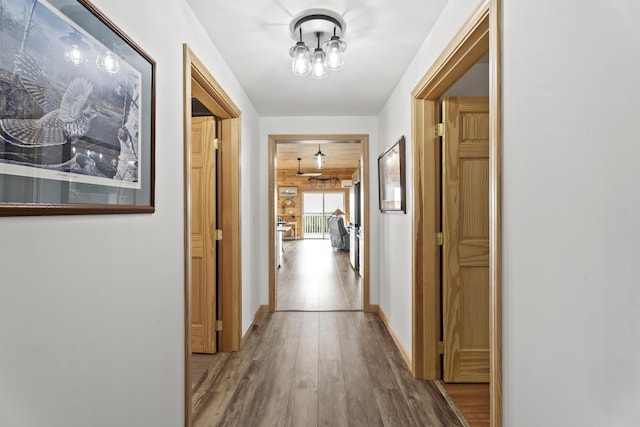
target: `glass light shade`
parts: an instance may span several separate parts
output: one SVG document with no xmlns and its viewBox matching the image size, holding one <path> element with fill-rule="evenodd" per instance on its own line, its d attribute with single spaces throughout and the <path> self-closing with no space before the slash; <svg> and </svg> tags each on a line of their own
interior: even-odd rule
<svg viewBox="0 0 640 427">
<path fill-rule="evenodd" d="M 313 56 L 311 62 L 311 76 L 317 79 L 321 79 L 327 77 L 327 69 L 325 65 L 325 54 L 321 48 L 315 48 Z"/>
<path fill-rule="evenodd" d="M 345 51 L 347 46 L 345 42 L 340 40 L 337 36 L 333 35 L 329 41 L 325 42 L 323 46 L 323 50 L 326 56 L 325 64 L 328 69 L 333 70 L 338 70 L 343 68 L 343 62 L 341 53 Z"/>
<path fill-rule="evenodd" d="M 308 74 L 311 70 L 311 65 L 310 61 L 309 50 L 304 43 L 301 41 L 296 43 L 296 45 L 290 49 L 290 54 L 292 58 L 292 72 L 296 75 L 303 76 Z"/>
<path fill-rule="evenodd" d="M 74 30 L 68 34 L 60 37 L 60 41 L 66 46 L 64 57 L 65 61 L 77 66 L 83 65 L 88 63 L 83 51 L 87 51 L 91 48 L 87 43 L 82 40 L 81 34 Z"/>
<path fill-rule="evenodd" d="M 105 51 L 105 52 L 97 57 L 96 63 L 99 68 L 106 72 L 110 74 L 114 74 L 118 72 L 120 68 L 119 62 L 117 58 L 113 53 L 109 51 Z"/>
<path fill-rule="evenodd" d="M 82 52 L 79 46 L 75 45 L 70 45 L 65 51 L 65 60 L 70 63 L 77 66 L 85 64 L 87 61 Z"/>
<path fill-rule="evenodd" d="M 314 156 L 315 165 L 317 169 L 321 169 L 324 167 L 325 161 L 325 155 L 319 150 Z"/>
</svg>

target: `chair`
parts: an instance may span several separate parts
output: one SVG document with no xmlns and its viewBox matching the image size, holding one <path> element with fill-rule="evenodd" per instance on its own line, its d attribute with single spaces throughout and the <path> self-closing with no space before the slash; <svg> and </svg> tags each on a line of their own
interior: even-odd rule
<svg viewBox="0 0 640 427">
<path fill-rule="evenodd" d="M 328 227 L 329 229 L 332 247 L 339 250 L 344 250 L 349 251 L 349 233 L 344 225 L 344 221 L 342 217 L 333 216 L 328 218 Z"/>
</svg>

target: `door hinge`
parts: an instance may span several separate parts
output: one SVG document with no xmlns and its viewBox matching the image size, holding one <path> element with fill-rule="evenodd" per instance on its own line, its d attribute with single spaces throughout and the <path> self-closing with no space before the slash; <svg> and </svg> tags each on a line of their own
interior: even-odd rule
<svg viewBox="0 0 640 427">
<path fill-rule="evenodd" d="M 215 325 L 215 330 L 218 332 L 223 330 L 223 321 L 221 320 L 216 320 Z"/>
<path fill-rule="evenodd" d="M 444 347 L 444 343 L 443 341 L 439 341 L 437 346 L 438 354 L 443 355 L 444 355 L 445 348 Z"/>
<path fill-rule="evenodd" d="M 444 244 L 444 236 L 442 232 L 438 232 L 436 233 L 435 234 L 435 241 L 436 245 L 441 246 L 445 245 Z"/>
<path fill-rule="evenodd" d="M 220 229 L 216 229 L 214 232 L 214 240 L 219 241 L 223 240 L 222 239 L 222 230 Z"/>
<path fill-rule="evenodd" d="M 436 136 L 443 136 L 444 134 L 444 124 L 442 123 L 438 123 L 437 125 L 436 123 L 435 130 Z"/>
<path fill-rule="evenodd" d="M 220 143 L 219 138 L 214 138 L 213 141 L 213 146 L 214 150 L 218 150 L 220 147 Z"/>
</svg>

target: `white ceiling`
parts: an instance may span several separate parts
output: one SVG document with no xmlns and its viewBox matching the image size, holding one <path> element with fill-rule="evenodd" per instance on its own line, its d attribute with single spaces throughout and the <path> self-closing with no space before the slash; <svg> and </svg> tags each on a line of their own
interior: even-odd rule
<svg viewBox="0 0 640 427">
<path fill-rule="evenodd" d="M 369 116 L 378 114 L 437 19 L 447 0 L 236 0 L 186 0 L 193 10 L 261 116 Z M 289 48 L 296 43 L 290 36 L 289 25 L 292 18 L 307 9 L 320 8 L 333 10 L 343 16 L 347 27 L 343 40 L 349 45 L 343 57 L 345 64 L 343 70 L 330 72 L 327 78 L 318 81 L 309 76 L 299 77 L 292 74 Z"/>
</svg>

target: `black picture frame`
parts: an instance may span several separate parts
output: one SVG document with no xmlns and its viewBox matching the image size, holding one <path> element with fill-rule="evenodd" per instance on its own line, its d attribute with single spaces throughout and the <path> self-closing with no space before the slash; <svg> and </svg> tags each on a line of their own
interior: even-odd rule
<svg viewBox="0 0 640 427">
<path fill-rule="evenodd" d="M 155 61 L 92 4 L 85 0 L 2 0 L 0 19 L 0 134 L 0 216 L 82 214 L 151 213 L 155 211 Z"/>
<path fill-rule="evenodd" d="M 382 213 L 393 212 L 399 212 L 406 213 L 406 181 L 405 137 L 401 136 L 394 144 L 378 157 L 379 204 L 379 208 Z"/>
</svg>

